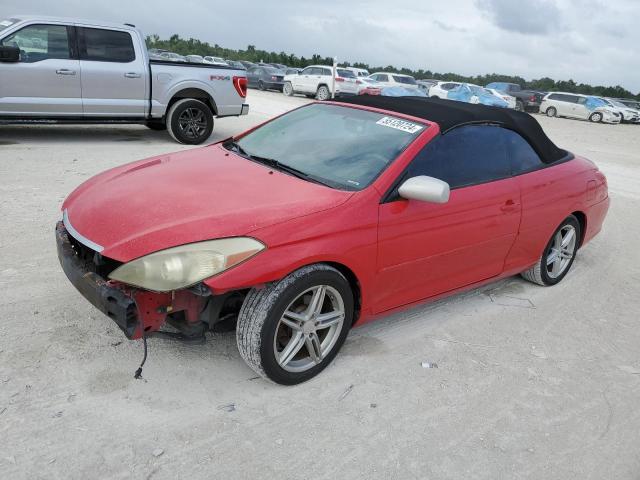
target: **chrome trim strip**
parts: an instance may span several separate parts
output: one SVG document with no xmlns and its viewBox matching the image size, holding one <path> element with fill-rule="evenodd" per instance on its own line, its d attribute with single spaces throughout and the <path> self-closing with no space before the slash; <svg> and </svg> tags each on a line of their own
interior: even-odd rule
<svg viewBox="0 0 640 480">
<path fill-rule="evenodd" d="M 105 248 L 93 242 L 82 235 L 72 226 L 69 220 L 66 208 L 63 212 L 63 223 L 69 234 L 74 237 L 77 241 L 81 243 L 87 247 L 95 251 L 100 252 Z"/>
</svg>

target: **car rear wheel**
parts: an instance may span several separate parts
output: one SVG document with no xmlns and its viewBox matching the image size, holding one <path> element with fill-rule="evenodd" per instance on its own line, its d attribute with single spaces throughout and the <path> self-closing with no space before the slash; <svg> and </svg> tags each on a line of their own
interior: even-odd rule
<svg viewBox="0 0 640 480">
<path fill-rule="evenodd" d="M 173 104 L 167 115 L 167 124 L 169 132 L 174 140 L 180 143 L 193 145 L 200 144 L 207 140 L 212 133 L 214 121 L 211 109 L 202 101 L 195 99 L 182 99 Z"/>
<path fill-rule="evenodd" d="M 318 89 L 316 95 L 316 99 L 320 101 L 324 101 L 329 99 L 331 95 L 329 90 L 327 86 L 321 85 Z"/>
<path fill-rule="evenodd" d="M 252 289 L 248 294 L 239 313 L 236 333 L 239 352 L 248 365 L 258 374 L 279 384 L 290 385 L 301 383 L 320 373 L 333 359 L 343 344 L 351 325 L 354 309 L 353 294 L 346 278 L 336 269 L 324 264 L 316 264 L 299 269 L 278 282 L 271 283 L 260 289 Z"/>
<path fill-rule="evenodd" d="M 596 123 L 598 123 L 602 121 L 603 117 L 602 113 L 596 112 L 592 114 L 591 114 L 589 118 L 590 121 Z"/>
<path fill-rule="evenodd" d="M 572 265 L 579 247 L 581 235 L 581 229 L 580 224 L 574 215 L 570 215 L 563 222 L 554 233 L 546 246 L 543 254 L 537 264 L 521 274 L 525 279 L 543 286 L 549 286 L 557 284 L 565 277 Z"/>
<path fill-rule="evenodd" d="M 557 115 L 557 109 L 556 111 L 555 107 L 549 107 L 545 112 L 548 117 L 556 117 Z"/>
<path fill-rule="evenodd" d="M 266 90 L 266 88 L 264 82 L 261 80 L 258 81 L 258 86 L 259 90 L 263 90 L 262 91 Z"/>
<path fill-rule="evenodd" d="M 287 96 L 293 96 L 294 92 L 293 93 L 293 88 L 291 82 L 285 82 L 283 86 L 283 93 Z"/>
</svg>

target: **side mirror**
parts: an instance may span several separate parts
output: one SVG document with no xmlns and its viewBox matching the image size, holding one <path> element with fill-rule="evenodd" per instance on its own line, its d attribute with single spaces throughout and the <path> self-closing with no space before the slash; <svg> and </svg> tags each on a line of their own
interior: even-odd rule
<svg viewBox="0 0 640 480">
<path fill-rule="evenodd" d="M 20 49 L 16 46 L 0 46 L 0 62 L 20 62 Z"/>
<path fill-rule="evenodd" d="M 449 184 L 441 180 L 427 176 L 417 176 L 408 179 L 400 186 L 398 192 L 401 197 L 410 200 L 414 200 L 435 203 L 448 203 L 450 192 Z"/>
</svg>

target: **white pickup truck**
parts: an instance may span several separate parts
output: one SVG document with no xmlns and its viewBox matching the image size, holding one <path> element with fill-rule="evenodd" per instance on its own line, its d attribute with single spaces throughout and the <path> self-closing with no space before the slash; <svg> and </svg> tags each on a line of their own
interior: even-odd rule
<svg viewBox="0 0 640 480">
<path fill-rule="evenodd" d="M 247 84 L 245 71 L 228 66 L 150 60 L 142 33 L 133 26 L 81 21 L 72 19 L 23 16 L 19 18 L 0 19 L 0 123 L 64 122 L 69 123 L 142 123 L 155 130 L 167 129 L 173 138 L 180 143 L 199 144 L 207 140 L 213 129 L 214 117 L 247 115 L 250 106 L 246 104 Z"/>
</svg>

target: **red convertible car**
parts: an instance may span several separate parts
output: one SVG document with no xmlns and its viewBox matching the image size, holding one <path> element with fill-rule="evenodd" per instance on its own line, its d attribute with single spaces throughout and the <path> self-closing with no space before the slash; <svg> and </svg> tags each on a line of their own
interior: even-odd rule
<svg viewBox="0 0 640 480">
<path fill-rule="evenodd" d="M 80 185 L 62 204 L 63 220 L 56 225 L 58 256 L 68 278 L 90 302 L 116 322 L 129 339 L 145 338 L 168 324 L 190 339 L 225 324 L 235 326 L 239 351 L 250 367 L 259 374 L 281 384 L 296 384 L 315 376 L 333 360 L 350 329 L 388 312 L 516 274 L 540 285 L 555 285 L 567 275 L 578 250 L 600 231 L 609 205 L 606 178 L 592 162 L 556 147 L 529 114 L 490 107 L 423 98 L 366 96 L 303 106 L 236 137 L 206 147 L 151 158 L 109 170 Z"/>
</svg>

